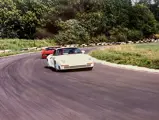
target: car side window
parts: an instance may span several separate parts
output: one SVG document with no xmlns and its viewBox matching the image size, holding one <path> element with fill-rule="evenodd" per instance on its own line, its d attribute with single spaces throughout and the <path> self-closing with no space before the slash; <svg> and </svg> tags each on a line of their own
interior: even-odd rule
<svg viewBox="0 0 159 120">
<path fill-rule="evenodd" d="M 62 55 L 63 54 L 63 50 L 62 49 L 58 49 L 57 51 L 57 55 Z"/>
<path fill-rule="evenodd" d="M 75 53 L 78 54 L 78 53 L 82 53 L 80 49 L 75 49 Z"/>
<path fill-rule="evenodd" d="M 62 53 L 62 49 L 58 49 L 57 51 L 56 49 L 53 55 L 56 56 L 62 55 L 63 51 Z"/>
</svg>

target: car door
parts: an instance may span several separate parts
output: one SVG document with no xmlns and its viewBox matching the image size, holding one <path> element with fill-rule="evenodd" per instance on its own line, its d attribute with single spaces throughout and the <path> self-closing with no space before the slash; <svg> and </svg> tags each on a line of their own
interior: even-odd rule
<svg viewBox="0 0 159 120">
<path fill-rule="evenodd" d="M 58 49 L 56 50 L 55 50 L 53 55 L 51 59 L 52 59 L 51 62 L 52 66 L 56 67 L 54 66 L 55 64 L 56 58 L 57 58 L 61 55 L 62 49 Z"/>
<path fill-rule="evenodd" d="M 56 49 L 52 55 L 49 55 L 48 60 L 49 65 L 53 67 L 54 67 L 54 62 L 57 55 L 57 51 Z"/>
<path fill-rule="evenodd" d="M 50 60 L 51 66 L 55 67 L 54 64 L 55 66 L 55 62 L 58 62 L 56 60 L 61 54 L 62 56 L 62 49 L 58 49 L 56 50 L 55 50 L 53 55 L 51 56 Z"/>
</svg>

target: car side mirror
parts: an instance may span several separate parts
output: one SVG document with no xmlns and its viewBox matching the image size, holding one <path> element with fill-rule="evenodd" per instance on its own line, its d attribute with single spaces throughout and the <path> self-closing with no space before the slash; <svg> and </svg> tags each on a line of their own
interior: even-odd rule
<svg viewBox="0 0 159 120">
<path fill-rule="evenodd" d="M 80 51 L 83 53 L 81 54 L 85 54 L 85 51 L 84 50 Z"/>
</svg>

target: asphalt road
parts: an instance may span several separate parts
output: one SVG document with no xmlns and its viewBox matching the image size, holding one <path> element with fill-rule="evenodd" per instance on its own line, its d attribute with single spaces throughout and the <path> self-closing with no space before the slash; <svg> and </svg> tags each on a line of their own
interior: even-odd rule
<svg viewBox="0 0 159 120">
<path fill-rule="evenodd" d="M 77 71 L 59 72 L 59 73 L 47 68 L 45 68 L 46 64 L 46 60 L 40 59 L 40 53 L 35 53 L 37 54 L 22 55 L 0 59 L 0 120 L 159 120 L 159 75 L 155 74 L 142 72 L 138 72 L 105 66 L 96 63 L 94 69 L 91 71 Z"/>
</svg>

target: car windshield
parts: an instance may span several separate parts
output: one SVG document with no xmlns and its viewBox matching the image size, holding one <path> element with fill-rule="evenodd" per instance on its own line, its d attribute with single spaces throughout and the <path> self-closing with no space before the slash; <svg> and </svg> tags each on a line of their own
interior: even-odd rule
<svg viewBox="0 0 159 120">
<path fill-rule="evenodd" d="M 54 50 L 56 48 L 52 47 L 49 47 L 45 49 L 46 51 L 50 50 Z"/>
<path fill-rule="evenodd" d="M 60 48 L 58 47 L 49 47 L 45 48 L 46 51 L 51 50 L 55 50 L 56 48 Z"/>
<path fill-rule="evenodd" d="M 61 48 L 63 49 L 58 49 L 57 55 L 61 55 L 74 54 L 81 54 L 82 53 L 80 49 L 76 48 Z"/>
</svg>

